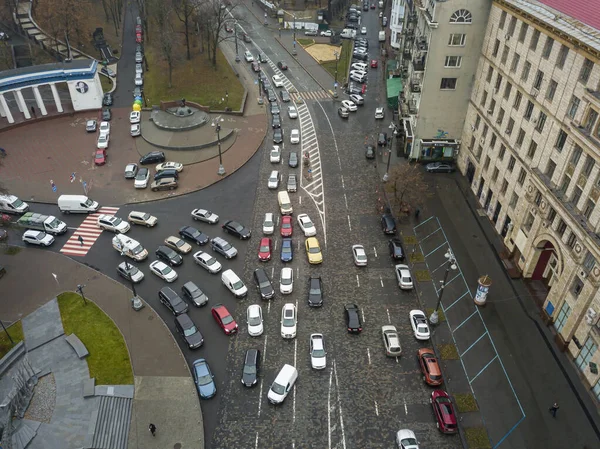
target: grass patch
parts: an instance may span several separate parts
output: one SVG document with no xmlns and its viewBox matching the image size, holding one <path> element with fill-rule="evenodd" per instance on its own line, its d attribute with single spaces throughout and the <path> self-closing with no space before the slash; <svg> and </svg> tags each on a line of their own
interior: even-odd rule
<svg viewBox="0 0 600 449">
<path fill-rule="evenodd" d="M 463 413 L 470 412 L 478 411 L 478 407 L 475 399 L 473 395 L 469 393 L 459 394 L 461 393 L 453 395 L 459 412 Z"/>
<path fill-rule="evenodd" d="M 90 377 L 96 378 L 96 385 L 112 385 L 133 384 L 133 376 L 128 351 L 121 333 L 111 319 L 97 306 L 92 301 L 87 301 L 87 305 L 84 304 L 80 295 L 72 292 L 66 292 L 58 295 L 58 302 L 64 329 L 66 335 L 73 333 L 83 342 L 90 354 L 86 359 L 89 367 Z"/>
<path fill-rule="evenodd" d="M 19 320 L 7 328 L 8 333 L 12 339 L 15 345 L 24 339 L 22 326 L 22 322 Z M 13 347 L 8 337 L 4 331 L 0 331 L 0 359 L 6 355 Z"/>
<path fill-rule="evenodd" d="M 418 244 L 418 240 L 416 236 L 412 235 L 407 235 L 402 237 L 405 244 L 415 245 Z"/>
<path fill-rule="evenodd" d="M 489 440 L 487 433 L 484 427 L 474 427 L 470 428 L 465 428 L 465 435 L 466 439 L 469 449 L 489 449 L 492 447 Z"/>
<path fill-rule="evenodd" d="M 424 255 L 420 252 L 416 252 L 412 253 L 412 251 L 409 256 L 409 260 L 414 264 L 419 263 L 421 263 L 425 261 Z"/>
<path fill-rule="evenodd" d="M 426 282 L 431 281 L 431 276 L 428 270 L 414 270 L 415 278 L 420 282 Z"/>
<path fill-rule="evenodd" d="M 306 38 L 300 38 L 296 41 L 303 47 L 307 47 L 312 45 L 315 43 L 314 39 Z"/>
<path fill-rule="evenodd" d="M 438 311 L 438 322 L 440 323 L 446 320 L 445 315 L 442 309 L 440 308 Z M 426 309 L 427 316 L 431 316 L 431 315 L 434 311 L 434 309 L 433 308 L 430 308 Z"/>
<path fill-rule="evenodd" d="M 107 92 L 111 91 L 112 87 L 112 80 L 108 77 L 101 75 L 100 74 L 100 79 L 103 91 L 103 92 Z"/>
<path fill-rule="evenodd" d="M 351 41 L 346 39 L 342 41 L 342 48 L 338 63 L 337 64 L 337 70 L 338 74 L 337 78 L 338 82 L 342 83 L 346 81 L 345 77 L 348 71 L 348 68 L 352 57 L 351 50 Z M 321 64 L 324 69 L 327 70 L 335 79 L 336 65 L 336 61 L 328 61 Z"/>
<path fill-rule="evenodd" d="M 458 360 L 459 358 L 458 353 L 456 347 L 452 344 L 443 344 L 445 345 L 440 345 L 439 348 L 440 355 L 443 360 Z"/>
<path fill-rule="evenodd" d="M 3 254 L 8 255 L 14 255 L 18 254 L 21 250 L 22 249 L 21 247 L 13 246 L 6 246 L 8 247 L 4 248 Z"/>
</svg>

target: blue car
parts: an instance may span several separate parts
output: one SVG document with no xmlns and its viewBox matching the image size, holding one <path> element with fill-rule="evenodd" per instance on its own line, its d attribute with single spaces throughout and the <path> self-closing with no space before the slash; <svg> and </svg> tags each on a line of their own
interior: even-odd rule
<svg viewBox="0 0 600 449">
<path fill-rule="evenodd" d="M 215 396 L 217 391 L 213 378 L 214 377 L 205 359 L 201 358 L 193 362 L 193 372 L 194 378 L 199 394 L 202 399 L 209 399 Z"/>
<path fill-rule="evenodd" d="M 293 258 L 293 250 L 292 239 L 290 238 L 284 238 L 283 240 L 282 238 L 281 255 L 281 261 L 284 262 L 291 262 Z"/>
</svg>

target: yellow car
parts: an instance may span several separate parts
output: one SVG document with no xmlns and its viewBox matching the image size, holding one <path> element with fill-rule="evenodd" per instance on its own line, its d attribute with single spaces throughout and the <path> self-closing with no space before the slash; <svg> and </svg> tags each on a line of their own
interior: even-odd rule
<svg viewBox="0 0 600 449">
<path fill-rule="evenodd" d="M 305 247 L 309 263 L 312 264 L 320 264 L 323 262 L 323 258 L 318 240 L 314 237 L 306 238 Z"/>
<path fill-rule="evenodd" d="M 178 252 L 182 254 L 187 254 L 192 250 L 192 246 L 185 242 L 185 241 L 178 237 L 173 236 L 169 236 L 165 241 L 165 245 Z"/>
</svg>

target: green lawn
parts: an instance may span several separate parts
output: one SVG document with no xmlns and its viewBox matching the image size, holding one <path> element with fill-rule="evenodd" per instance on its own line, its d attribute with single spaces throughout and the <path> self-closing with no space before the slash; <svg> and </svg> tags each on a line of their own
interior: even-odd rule
<svg viewBox="0 0 600 449">
<path fill-rule="evenodd" d="M 122 335 L 111 319 L 98 307 L 92 302 L 88 300 L 85 306 L 80 295 L 72 292 L 66 292 L 58 295 L 58 303 L 66 336 L 73 333 L 83 342 L 90 354 L 86 359 L 89 367 L 90 377 L 95 378 L 97 385 L 114 385 L 133 384 L 133 376 L 128 351 Z"/>
<path fill-rule="evenodd" d="M 15 345 L 24 339 L 23 335 L 22 322 L 19 320 L 11 325 L 7 330 Z M 0 359 L 6 355 L 13 347 L 9 339 L 4 331 L 0 328 Z"/>
<path fill-rule="evenodd" d="M 352 57 L 351 50 L 351 40 L 342 40 L 342 48 L 341 55 L 337 64 L 337 70 L 338 74 L 337 79 L 339 83 L 343 83 L 345 79 L 350 62 Z M 336 61 L 329 61 L 321 64 L 324 69 L 325 69 L 335 78 L 336 65 Z"/>
<path fill-rule="evenodd" d="M 298 38 L 297 41 L 301 46 L 306 47 L 314 44 L 315 43 L 314 39 L 306 38 Z"/>
<path fill-rule="evenodd" d="M 104 92 L 109 92 L 112 88 L 112 80 L 109 78 L 105 76 L 101 75 L 99 75 L 103 91 Z"/>
</svg>

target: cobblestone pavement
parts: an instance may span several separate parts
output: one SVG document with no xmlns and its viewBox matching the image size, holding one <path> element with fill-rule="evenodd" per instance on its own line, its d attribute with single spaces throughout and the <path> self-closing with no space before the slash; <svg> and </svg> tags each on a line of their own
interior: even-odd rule
<svg viewBox="0 0 600 449">
<path fill-rule="evenodd" d="M 50 423 L 54 409 L 56 400 L 56 383 L 54 374 L 50 373 L 40 378 L 34 388 L 34 393 L 31 401 L 23 418 L 46 423 Z"/>
</svg>

